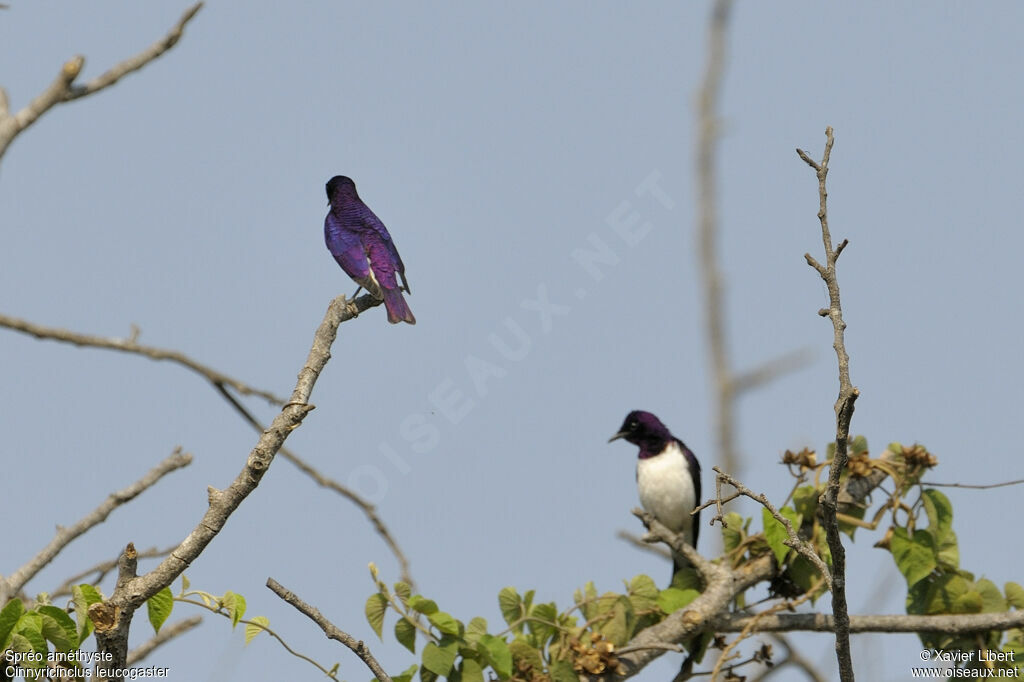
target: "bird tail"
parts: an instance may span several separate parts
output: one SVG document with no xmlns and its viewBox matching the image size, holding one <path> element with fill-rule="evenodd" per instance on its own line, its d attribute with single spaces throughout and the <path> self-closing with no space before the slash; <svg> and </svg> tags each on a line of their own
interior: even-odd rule
<svg viewBox="0 0 1024 682">
<path fill-rule="evenodd" d="M 679 573 L 679 572 L 690 567 L 691 566 L 690 562 L 680 555 L 674 554 L 673 559 L 673 564 L 672 573 L 669 586 L 671 587 L 675 585 L 676 577 Z"/>
<path fill-rule="evenodd" d="M 384 303 L 387 310 L 388 321 L 393 324 L 403 321 L 413 325 L 416 323 L 415 318 L 403 296 L 400 289 L 396 288 L 383 288 L 382 286 Z"/>
</svg>

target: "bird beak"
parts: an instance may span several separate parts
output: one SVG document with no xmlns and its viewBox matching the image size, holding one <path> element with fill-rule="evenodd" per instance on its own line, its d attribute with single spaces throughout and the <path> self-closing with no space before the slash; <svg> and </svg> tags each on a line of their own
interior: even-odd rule
<svg viewBox="0 0 1024 682">
<path fill-rule="evenodd" d="M 614 441 L 622 438 L 626 436 L 627 435 L 625 431 L 620 431 L 612 436 L 609 440 L 608 443 L 610 443 Z"/>
</svg>

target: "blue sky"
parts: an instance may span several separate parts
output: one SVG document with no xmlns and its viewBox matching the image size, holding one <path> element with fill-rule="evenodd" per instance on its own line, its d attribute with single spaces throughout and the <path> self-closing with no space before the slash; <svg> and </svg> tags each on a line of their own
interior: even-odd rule
<svg viewBox="0 0 1024 682">
<path fill-rule="evenodd" d="M 327 474 L 373 498 L 409 557 L 420 590 L 464 621 L 477 614 L 499 623 L 496 592 L 510 584 L 563 606 L 587 579 L 611 590 L 636 573 L 667 574 L 668 565 L 615 539 L 617 529 L 637 530 L 633 448 L 605 442 L 631 408 L 653 410 L 701 457 L 709 490 L 713 431 L 695 240 L 694 97 L 704 66 L 706 3 L 251 3 L 210 2 L 172 53 L 103 93 L 53 110 L 12 144 L 0 167 L 0 310 L 38 323 L 124 337 L 136 323 L 145 343 L 176 349 L 262 388 L 288 394 L 329 300 L 354 288 L 323 247 L 324 181 L 346 173 L 389 228 L 407 265 L 417 326 L 388 326 L 381 308 L 343 326 L 312 400 L 318 406 L 287 444 Z M 862 392 L 852 426 L 878 453 L 890 440 L 925 443 L 941 460 L 933 481 L 987 483 L 1024 477 L 1019 444 L 1021 187 L 1021 4 L 739 3 L 730 28 L 719 165 L 721 239 L 731 356 L 740 370 L 797 348 L 813 347 L 813 364 L 740 401 L 739 436 L 747 485 L 779 500 L 792 484 L 778 458 L 786 448 L 824 447 L 834 434 L 835 365 L 829 324 L 816 315 L 828 294 L 802 255 L 821 253 L 815 178 L 793 149 L 820 156 L 826 124 L 835 128 L 829 203 L 833 235 L 851 242 L 839 263 L 852 379 Z M 5 574 L 48 541 L 55 524 L 69 524 L 181 445 L 197 459 L 67 549 L 29 588 L 41 592 L 132 541 L 140 548 L 180 542 L 205 509 L 206 485 L 224 487 L 240 470 L 256 436 L 206 384 L 179 368 L 138 358 L 45 343 L 4 330 L 0 335 L 6 507 L 19 522 L 6 524 Z M 358 511 L 280 460 L 190 572 L 196 588 L 238 591 L 298 649 L 324 662 L 339 660 L 346 679 L 368 678 L 358 662 L 262 586 L 273 575 L 358 638 L 376 641 L 362 615 L 371 560 L 395 580 L 398 566 Z M 15 111 L 49 84 L 66 58 L 84 53 L 86 79 L 163 36 L 185 7 L 177 2 L 74 4 L 18 1 L 0 14 L 0 79 Z M 173 667 L 179 679 L 312 679 L 316 673 L 267 640 L 243 650 L 241 633 L 208 616 L 206 625 L 150 658 Z M 964 566 L 997 582 L 1020 579 L 1022 551 L 1011 530 L 1020 488 L 950 491 Z M 848 550 L 854 613 L 900 613 L 904 585 L 889 556 L 862 540 Z M 857 669 L 872 679 L 903 679 L 920 649 L 914 636 L 856 637 Z M 572 254 L 603 242 L 618 260 L 595 277 Z M 402 427 L 417 414 L 437 436 L 416 449 Z M 398 646 L 377 643 L 374 651 L 396 673 L 412 661 Z M 800 639 L 827 671 L 834 669 L 826 636 Z M 501 354 L 491 335 L 512 344 L 516 327 L 529 343 L 519 355 Z M 561 308 L 547 320 L 530 304 L 541 296 Z M 454 421 L 437 404 L 443 394 L 465 408 Z M 700 550 L 716 554 L 718 531 L 703 529 Z M 635 239 L 625 240 L 612 224 L 635 217 Z M 669 202 L 636 189 L 654 176 Z M 640 679 L 665 679 L 675 661 L 645 671 Z M 258 401 L 247 403 L 266 420 L 274 413 Z"/>
</svg>

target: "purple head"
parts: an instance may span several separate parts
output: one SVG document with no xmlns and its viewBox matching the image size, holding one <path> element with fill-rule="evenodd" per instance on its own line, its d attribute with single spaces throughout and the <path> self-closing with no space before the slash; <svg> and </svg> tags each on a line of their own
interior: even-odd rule
<svg viewBox="0 0 1024 682">
<path fill-rule="evenodd" d="M 345 176 L 334 176 L 326 183 L 326 191 L 329 201 L 333 201 L 337 197 L 341 196 L 358 198 L 358 196 L 354 182 L 349 178 Z"/>
<path fill-rule="evenodd" d="M 675 439 L 669 430 L 654 414 L 644 411 L 633 411 L 628 414 L 618 432 L 611 437 L 610 442 L 621 438 L 641 447 L 641 451 L 656 452 L 661 450 L 667 442 Z"/>
</svg>

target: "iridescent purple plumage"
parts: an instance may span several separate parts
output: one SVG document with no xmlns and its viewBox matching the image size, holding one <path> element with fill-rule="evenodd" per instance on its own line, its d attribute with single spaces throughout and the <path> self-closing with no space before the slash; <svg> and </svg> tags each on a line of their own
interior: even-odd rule
<svg viewBox="0 0 1024 682">
<path fill-rule="evenodd" d="M 327 248 L 344 271 L 356 282 L 377 298 L 383 299 L 389 322 L 396 323 L 403 321 L 414 325 L 416 321 L 401 292 L 410 292 L 405 275 L 405 267 L 386 227 L 358 195 L 354 182 L 346 176 L 336 176 L 327 181 L 326 190 L 331 207 L 325 219 L 324 231 Z M 401 287 L 396 280 L 401 277 Z"/>
</svg>

